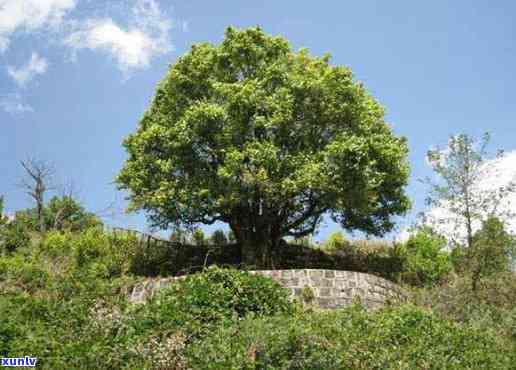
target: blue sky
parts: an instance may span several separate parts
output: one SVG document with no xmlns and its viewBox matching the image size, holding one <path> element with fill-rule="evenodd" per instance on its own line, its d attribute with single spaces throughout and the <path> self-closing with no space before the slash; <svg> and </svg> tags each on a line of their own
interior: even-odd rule
<svg viewBox="0 0 516 370">
<path fill-rule="evenodd" d="M 31 155 L 52 162 L 57 170 L 57 183 L 73 180 L 79 190 L 80 198 L 90 210 L 98 211 L 115 202 L 117 208 L 124 208 L 123 196 L 112 183 L 126 156 L 121 144 L 124 137 L 134 130 L 155 89 L 170 64 L 197 42 L 220 42 L 227 26 L 245 27 L 259 25 L 267 32 L 286 36 L 295 48 L 306 47 L 315 55 L 331 52 L 332 63 L 349 66 L 370 91 L 386 108 L 388 121 L 398 134 L 408 137 L 412 175 L 408 191 L 414 202 L 413 215 L 424 208 L 425 188 L 415 180 L 431 173 L 424 156 L 431 145 L 445 144 L 449 135 L 463 132 L 477 136 L 488 130 L 493 134 L 492 147 L 516 151 L 516 3 L 484 1 L 440 1 L 424 2 L 392 1 L 246 1 L 99 0 L 0 0 L 0 194 L 6 195 L 7 211 L 13 211 L 30 205 L 30 200 L 15 185 L 23 174 L 19 161 Z M 143 230 L 147 228 L 143 215 L 125 216 L 119 214 L 106 222 L 113 225 L 132 227 Z M 327 222 L 321 229 L 320 239 L 337 227 Z"/>
</svg>

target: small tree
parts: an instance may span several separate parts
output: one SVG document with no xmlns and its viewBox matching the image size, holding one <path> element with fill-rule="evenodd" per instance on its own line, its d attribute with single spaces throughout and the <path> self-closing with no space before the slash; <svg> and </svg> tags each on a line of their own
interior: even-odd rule
<svg viewBox="0 0 516 370">
<path fill-rule="evenodd" d="M 414 285 L 432 285 L 442 280 L 452 269 L 452 263 L 449 253 L 445 251 L 446 243 L 446 239 L 427 227 L 421 227 L 415 234 L 411 235 L 402 248 L 402 252 L 405 258 L 402 278 L 406 281 Z"/>
<path fill-rule="evenodd" d="M 350 248 L 350 243 L 347 241 L 342 232 L 338 231 L 340 232 L 334 232 L 324 241 L 323 246 L 324 249 L 330 251 L 344 250 Z"/>
<path fill-rule="evenodd" d="M 490 136 L 486 133 L 479 142 L 464 134 L 450 137 L 447 148 L 430 150 L 427 156 L 432 168 L 442 181 L 437 183 L 427 178 L 426 183 L 430 185 L 430 194 L 426 202 L 445 213 L 436 215 L 427 215 L 426 219 L 427 223 L 438 228 L 444 225 L 446 229 L 446 236 L 455 247 L 465 244 L 468 248 L 472 247 L 474 233 L 488 217 L 496 217 L 504 219 L 514 214 L 511 210 L 500 207 L 508 195 L 516 191 L 516 182 L 512 182 L 492 189 L 481 184 L 486 178 L 496 176 L 486 164 L 488 160 L 492 159 L 487 152 L 487 148 Z M 505 154 L 500 150 L 495 158 L 500 160 Z"/>
<path fill-rule="evenodd" d="M 207 244 L 207 240 L 205 235 L 202 229 L 197 228 L 192 231 L 192 239 L 193 243 L 197 246 L 202 246 Z"/>
<path fill-rule="evenodd" d="M 42 212 L 43 216 L 45 230 L 62 230 L 79 231 L 94 227 L 102 226 L 101 220 L 93 213 L 89 212 L 76 200 L 69 196 L 58 197 L 54 195 L 50 200 L 43 208 Z M 40 225 L 38 208 L 33 208 L 16 212 L 16 219 L 26 225 L 29 230 L 36 230 L 40 229 Z"/>
<path fill-rule="evenodd" d="M 473 291 L 477 289 L 478 282 L 484 277 L 501 272 L 505 272 L 510 270 L 515 256 L 516 249 L 515 238 L 505 230 L 503 222 L 496 218 L 490 216 L 483 224 L 481 229 L 472 237 L 472 247 L 465 251 L 467 271 L 471 274 Z"/>
</svg>

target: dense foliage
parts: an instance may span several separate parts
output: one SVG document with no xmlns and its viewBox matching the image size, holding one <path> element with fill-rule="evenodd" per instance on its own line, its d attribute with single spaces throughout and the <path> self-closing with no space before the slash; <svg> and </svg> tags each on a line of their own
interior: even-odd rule
<svg viewBox="0 0 516 370">
<path fill-rule="evenodd" d="M 404 264 L 403 272 L 401 277 L 404 282 L 414 285 L 421 286 L 431 286 L 444 280 L 452 270 L 452 261 L 449 253 L 444 250 L 446 243 L 445 238 L 436 234 L 429 228 L 423 227 L 411 236 L 403 246 Z"/>
<path fill-rule="evenodd" d="M 268 36 L 259 27 L 240 30 L 228 28 L 221 45 L 198 44 L 178 59 L 158 86 L 152 103 L 142 118 L 137 131 L 123 142 L 129 156 L 117 179 L 121 188 L 129 191 L 133 209 L 142 209 L 148 212 L 152 224 L 164 228 L 174 225 L 212 224 L 217 221 L 227 223 L 245 250 L 244 259 L 253 264 L 270 264 L 268 257 L 285 235 L 298 237 L 312 233 L 326 213 L 347 229 L 359 229 L 372 234 L 381 234 L 393 228 L 392 215 L 404 214 L 410 203 L 404 191 L 409 171 L 406 157 L 408 151 L 405 139 L 396 137 L 384 120 L 384 109 L 353 76 L 348 68 L 330 64 L 329 57 L 312 57 L 306 49 L 295 52 L 284 38 Z"/>
<path fill-rule="evenodd" d="M 507 232 L 503 223 L 497 218 L 492 217 L 484 221 L 481 229 L 472 237 L 472 246 L 464 251 L 464 268 L 470 273 L 474 291 L 478 281 L 483 277 L 489 276 L 497 273 L 509 271 L 514 267 L 513 263 L 516 256 L 516 241 L 515 237 Z"/>
<path fill-rule="evenodd" d="M 473 291 L 470 279 L 462 276 L 451 276 L 445 284 L 414 291 L 415 302 L 419 305 L 426 307 L 447 320 L 451 320 L 459 323 L 473 326 L 483 330 L 496 332 L 498 336 L 507 338 L 516 344 L 516 278 L 513 272 L 505 272 L 481 278 L 477 283 L 477 288 Z"/>
<path fill-rule="evenodd" d="M 23 222 L 15 221 L 5 221 L 0 227 L 0 255 L 13 252 L 18 249 L 30 245 L 30 234 L 26 226 Z"/>
<path fill-rule="evenodd" d="M 254 276 L 242 271 L 215 268 L 206 269 L 203 273 L 188 276 L 177 284 L 173 284 L 162 291 L 149 302 L 144 312 L 139 319 L 143 323 L 142 326 L 153 328 L 165 326 L 186 331 L 192 336 L 207 332 L 222 322 L 238 320 L 250 315 L 255 316 L 268 316 L 282 313 L 288 315 L 294 313 L 294 308 L 289 299 L 287 291 L 276 282 L 268 278 L 258 275 Z"/>
<path fill-rule="evenodd" d="M 54 195 L 42 209 L 43 214 L 44 230 L 60 230 L 79 231 L 95 227 L 101 226 L 103 222 L 93 213 L 88 211 L 76 200 L 72 197 L 68 196 L 59 197 Z M 39 230 L 39 221 L 36 207 L 31 209 L 24 210 L 16 213 L 16 218 L 18 222 L 22 222 L 29 230 L 34 231 Z"/>
<path fill-rule="evenodd" d="M 39 367 L 46 369 L 66 368 L 87 369 L 147 369 L 336 368 L 509 368 L 515 362 L 516 346 L 515 317 L 516 282 L 512 274 L 483 276 L 474 295 L 465 279 L 433 289 L 418 290 L 417 304 L 433 309 L 435 313 L 412 306 L 392 307 L 370 313 L 357 306 L 331 312 L 312 311 L 290 302 L 286 291 L 269 278 L 240 271 L 212 267 L 194 275 L 190 275 L 163 290 L 144 305 L 129 304 L 126 299 L 126 287 L 136 282 L 132 271 L 141 259 L 141 244 L 133 234 L 92 228 L 81 232 L 50 232 L 0 258 L 0 356 L 32 355 L 39 358 Z M 371 252 L 382 248 L 377 244 L 357 244 L 354 249 Z"/>
<path fill-rule="evenodd" d="M 370 313 L 356 306 L 333 312 L 307 312 L 291 317 L 278 316 L 256 320 L 245 320 L 237 325 L 225 327 L 212 333 L 204 339 L 185 348 L 186 356 L 194 369 L 256 369 L 413 369 L 438 368 L 472 369 L 485 368 L 510 368 L 515 358 L 509 347 L 489 332 L 445 321 L 430 313 L 412 306 L 407 306 Z"/>
</svg>

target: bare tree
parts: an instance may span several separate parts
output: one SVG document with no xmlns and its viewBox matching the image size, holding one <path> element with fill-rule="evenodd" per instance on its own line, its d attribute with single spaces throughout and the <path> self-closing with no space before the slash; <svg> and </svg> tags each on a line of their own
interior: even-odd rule
<svg viewBox="0 0 516 370">
<path fill-rule="evenodd" d="M 27 194 L 35 201 L 40 232 L 45 232 L 44 209 L 44 197 L 46 192 L 54 189 L 52 183 L 52 179 L 55 173 L 54 166 L 46 162 L 32 158 L 27 159 L 20 162 L 26 173 L 26 178 L 21 179 L 20 187 L 24 189 Z"/>
</svg>

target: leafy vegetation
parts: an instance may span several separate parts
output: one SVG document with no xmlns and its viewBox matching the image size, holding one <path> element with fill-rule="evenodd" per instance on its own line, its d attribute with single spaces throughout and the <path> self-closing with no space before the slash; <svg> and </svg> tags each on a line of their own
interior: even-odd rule
<svg viewBox="0 0 516 370">
<path fill-rule="evenodd" d="M 150 368 L 194 369 L 201 368 L 423 368 L 509 368 L 515 359 L 516 342 L 514 301 L 516 297 L 516 282 L 512 273 L 482 275 L 477 290 L 473 292 L 467 278 L 434 280 L 429 261 L 440 256 L 438 240 L 424 233 L 409 241 L 404 253 L 414 252 L 416 257 L 406 272 L 422 271 L 424 276 L 442 284 L 415 290 L 415 302 L 424 309 L 409 305 L 369 312 L 357 306 L 331 312 L 312 311 L 289 301 L 287 293 L 274 280 L 240 271 L 213 267 L 187 277 L 163 290 L 144 305 L 128 304 L 124 287 L 135 282 L 133 268 L 140 259 L 140 243 L 134 234 L 91 228 L 80 232 L 64 231 L 47 232 L 42 238 L 32 238 L 30 244 L 16 249 L 0 258 L 0 356 L 35 355 L 41 368 Z M 380 251 L 379 243 L 348 242 L 351 250 Z M 310 300 L 310 292 L 304 292 L 303 299 Z"/>
<path fill-rule="evenodd" d="M 43 221 L 45 230 L 58 230 L 79 231 L 100 226 L 102 225 L 101 220 L 94 214 L 85 210 L 81 204 L 71 196 L 65 196 L 61 197 L 53 196 L 50 200 L 43 208 Z M 22 223 L 26 226 L 28 230 L 35 231 L 40 227 L 39 222 L 37 208 L 17 212 L 16 217 L 17 221 Z"/>
<path fill-rule="evenodd" d="M 334 312 L 308 312 L 290 317 L 279 316 L 245 320 L 237 325 L 224 327 L 185 349 L 186 356 L 193 368 L 206 369 L 249 369 L 253 368 L 304 369 L 405 369 L 428 368 L 511 368 L 514 355 L 508 346 L 490 333 L 471 327 L 454 324 L 413 306 L 405 306 L 373 313 L 367 312 L 359 307 L 352 307 Z"/>
<path fill-rule="evenodd" d="M 201 273 L 190 275 L 163 290 L 143 306 L 127 303 L 124 287 L 134 282 L 129 261 L 138 244 L 133 235 L 115 235 L 97 228 L 81 232 L 51 232 L 38 242 L 2 257 L 0 265 L 0 317 L 0 354 L 4 356 L 33 355 L 38 357 L 41 368 L 171 368 L 175 369 L 200 368 L 422 368 L 431 366 L 439 368 L 509 368 L 515 358 L 514 314 L 508 294 L 516 295 L 516 284 L 506 276 L 513 285 L 509 290 L 507 282 L 496 286 L 505 290 L 503 295 L 487 294 L 492 288 L 483 283 L 478 298 L 487 307 L 498 307 L 491 317 L 496 323 L 474 319 L 469 312 L 460 311 L 467 308 L 463 295 L 449 292 L 456 300 L 446 300 L 447 306 L 434 306 L 436 314 L 410 305 L 369 312 L 357 306 L 331 312 L 311 311 L 289 301 L 287 292 L 270 278 L 235 270 L 210 268 Z M 425 306 L 436 291 L 418 298 L 419 305 Z M 431 302 L 440 302 L 437 296 Z"/>
<path fill-rule="evenodd" d="M 404 245 L 402 252 L 405 258 L 403 272 L 401 278 L 404 282 L 412 285 L 423 286 L 432 286 L 444 280 L 452 270 L 452 261 L 449 253 L 445 251 L 446 242 L 445 238 L 436 234 L 429 227 L 423 227 L 410 237 Z"/>
</svg>

